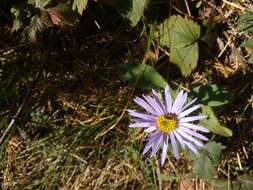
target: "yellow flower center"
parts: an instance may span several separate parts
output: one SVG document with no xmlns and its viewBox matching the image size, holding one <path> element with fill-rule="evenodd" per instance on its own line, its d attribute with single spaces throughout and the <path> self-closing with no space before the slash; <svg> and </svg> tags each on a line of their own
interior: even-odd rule
<svg viewBox="0 0 253 190">
<path fill-rule="evenodd" d="M 157 121 L 157 126 L 160 130 L 161 131 L 165 133 L 169 133 L 176 129 L 177 125 L 177 119 L 176 115 L 172 114 L 164 114 L 166 115 L 162 115 L 158 117 L 156 123 Z"/>
</svg>

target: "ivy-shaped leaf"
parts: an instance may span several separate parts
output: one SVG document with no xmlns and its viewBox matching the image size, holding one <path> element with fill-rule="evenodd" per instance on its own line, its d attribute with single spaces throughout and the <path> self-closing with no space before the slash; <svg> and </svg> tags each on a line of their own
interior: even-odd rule
<svg viewBox="0 0 253 190">
<path fill-rule="evenodd" d="M 209 117 L 205 120 L 200 121 L 201 125 L 202 125 L 206 127 L 213 133 L 223 136 L 227 137 L 231 137 L 233 134 L 233 132 L 229 129 L 220 123 L 218 119 L 215 115 L 211 107 L 207 106 L 202 106 L 202 110 L 203 114 L 207 115 Z"/>
<path fill-rule="evenodd" d="M 77 10 L 80 15 L 82 15 L 83 11 L 86 7 L 88 3 L 88 0 L 74 0 L 73 3 L 72 8 L 73 10 Z"/>
<path fill-rule="evenodd" d="M 189 75 L 196 67 L 197 65 L 199 54 L 199 48 L 197 42 L 200 36 L 200 27 L 194 22 L 179 15 L 175 16 L 172 16 L 166 20 L 161 24 L 159 33 L 160 43 L 163 46 L 169 47 L 171 55 L 170 56 L 170 61 L 176 64 L 179 68 L 182 74 L 185 76 Z"/>
</svg>

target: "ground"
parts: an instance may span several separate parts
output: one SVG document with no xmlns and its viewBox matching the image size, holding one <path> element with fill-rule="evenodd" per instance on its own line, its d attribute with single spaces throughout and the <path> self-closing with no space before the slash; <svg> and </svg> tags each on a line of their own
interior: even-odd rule
<svg viewBox="0 0 253 190">
<path fill-rule="evenodd" d="M 6 98 L 0 102 L 4 107 L 0 113 L 0 130 L 3 131 L 8 125 L 28 91 L 32 92 L 24 109 L 12 131 L 1 147 L 0 181 L 3 189 L 137 189 L 173 189 L 188 190 L 223 189 L 213 183 L 192 175 L 192 163 L 182 153 L 179 160 L 175 160 L 170 153 L 164 167 L 159 166 L 159 155 L 152 160 L 142 154 L 145 136 L 142 130 L 133 130 L 128 128 L 130 120 L 126 108 L 136 108 L 132 100 L 134 96 L 148 92 L 124 81 L 118 70 L 118 64 L 142 63 L 144 56 L 148 64 L 153 64 L 162 75 L 169 80 L 169 84 L 175 89 L 181 87 L 189 92 L 194 86 L 213 83 L 221 84 L 234 93 L 235 99 L 231 104 L 214 110 L 218 118 L 233 131 L 233 136 L 229 138 L 218 136 L 209 136 L 227 147 L 222 151 L 222 160 L 216 168 L 217 174 L 216 179 L 227 181 L 239 180 L 241 175 L 253 176 L 253 147 L 252 143 L 253 133 L 252 127 L 253 89 L 252 66 L 247 64 L 244 59 L 250 54 L 240 46 L 242 41 L 250 37 L 246 34 L 237 32 L 237 20 L 244 12 L 249 2 L 203 1 L 202 8 L 194 12 L 196 20 L 200 22 L 205 19 L 210 20 L 216 20 L 218 26 L 210 34 L 218 33 L 215 38 L 211 35 L 209 41 L 200 45 L 200 59 L 197 67 L 189 77 L 183 77 L 177 67 L 168 61 L 167 49 L 160 49 L 154 41 L 150 50 L 145 55 L 145 49 L 147 42 L 145 35 L 140 35 L 142 25 L 132 28 L 124 24 L 119 25 L 118 15 L 115 23 L 105 22 L 100 30 L 84 15 L 77 27 L 60 29 L 54 28 L 53 46 L 41 45 L 40 41 L 17 45 L 16 41 L 10 33 L 10 26 L 1 29 L 0 72 L 2 97 Z M 105 15 L 94 15 L 98 20 Z M 181 14 L 180 10 L 174 7 L 174 11 Z M 84 24 L 89 26 L 83 29 Z M 111 16 L 104 19 L 110 20 Z M 214 41 L 214 45 L 208 42 Z"/>
</svg>

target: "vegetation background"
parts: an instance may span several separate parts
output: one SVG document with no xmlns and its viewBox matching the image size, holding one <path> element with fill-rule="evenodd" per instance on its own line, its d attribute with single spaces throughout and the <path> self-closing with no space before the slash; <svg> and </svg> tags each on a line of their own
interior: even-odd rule
<svg viewBox="0 0 253 190">
<path fill-rule="evenodd" d="M 219 190 L 253 190 L 253 184 L 253 56 L 252 52 L 253 46 L 252 34 L 253 30 L 253 2 L 249 0 L 12 0 L 0 0 L 0 7 L 0 173 L 1 189 L 69 189 L 73 190 L 82 189 L 155 189 L 204 190 L 208 189 Z M 134 96 L 149 92 L 151 88 L 162 89 L 167 82 L 173 90 L 182 89 L 197 97 L 204 106 L 202 111 L 210 117 L 203 124 L 212 132 L 209 136 L 211 140 L 196 158 L 188 152 L 182 153 L 178 161 L 169 153 L 169 158 L 162 168 L 159 164 L 159 156 L 152 160 L 142 154 L 145 136 L 142 131 L 129 129 L 129 117 L 126 111 L 129 107 L 134 108 L 132 100 Z"/>
</svg>

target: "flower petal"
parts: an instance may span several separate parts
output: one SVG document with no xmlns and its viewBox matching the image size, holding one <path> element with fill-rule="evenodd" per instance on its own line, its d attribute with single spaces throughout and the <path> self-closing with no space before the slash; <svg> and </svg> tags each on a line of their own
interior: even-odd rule
<svg viewBox="0 0 253 190">
<path fill-rule="evenodd" d="M 132 128 L 144 128 L 152 126 L 150 123 L 132 123 L 134 124 L 130 124 L 129 127 Z"/>
<path fill-rule="evenodd" d="M 152 127 L 148 127 L 148 128 L 144 130 L 144 132 L 149 133 L 154 131 L 158 129 L 157 128 L 156 126 L 150 126 Z"/>
<path fill-rule="evenodd" d="M 174 155 L 175 158 L 178 159 L 179 159 L 179 155 L 177 145 L 177 141 L 176 143 L 175 137 L 173 133 L 168 134 L 170 135 L 171 142 Z"/>
<path fill-rule="evenodd" d="M 163 165 L 165 161 L 167 156 L 168 142 L 168 137 L 169 136 L 165 135 L 164 139 L 162 152 L 161 157 L 161 165 Z"/>
<path fill-rule="evenodd" d="M 176 138 L 180 144 L 183 149 L 185 149 L 185 144 L 183 138 L 179 135 L 177 131 L 175 131 L 173 132 Z"/>
<path fill-rule="evenodd" d="M 169 87 L 167 84 L 164 91 L 165 101 L 166 113 L 170 113 L 171 112 L 172 106 L 173 101 L 169 91 Z"/>
<path fill-rule="evenodd" d="M 142 107 L 147 111 L 150 113 L 155 114 L 153 115 L 158 115 L 158 113 L 152 108 L 153 107 L 149 105 L 148 102 L 147 102 L 143 99 L 139 97 L 135 97 L 133 101 L 137 104 Z"/>
<path fill-rule="evenodd" d="M 150 158 L 153 158 L 159 149 L 161 145 L 163 138 L 163 134 L 160 134 L 160 136 L 153 148 Z"/>
<path fill-rule="evenodd" d="M 197 149 L 193 144 L 189 142 L 185 142 L 186 146 L 187 146 L 196 154 L 198 154 L 199 153 Z"/>
<path fill-rule="evenodd" d="M 205 141 L 209 141 L 209 139 L 203 135 L 191 130 L 191 129 L 183 127 L 184 126 L 179 127 L 184 130 L 184 132 L 188 133 L 188 134 L 193 136 L 197 138 Z"/>
<path fill-rule="evenodd" d="M 177 127 L 177 132 L 182 136 L 188 141 L 190 141 L 197 145 L 198 146 L 203 147 L 204 145 L 193 137 L 186 133 L 183 128 L 179 127 L 178 129 Z"/>
<path fill-rule="evenodd" d="M 198 120 L 206 119 L 208 117 L 205 115 L 200 115 L 198 116 L 194 116 L 186 117 L 179 119 L 180 124 L 182 122 L 190 122 Z"/>
<path fill-rule="evenodd" d="M 190 123 L 181 123 L 180 121 L 179 126 L 183 126 L 193 130 L 203 131 L 202 132 L 208 133 L 209 131 L 207 128 L 200 126 Z"/>
<path fill-rule="evenodd" d="M 143 95 L 143 97 L 148 103 L 149 101 L 149 103 L 158 114 L 160 115 L 164 114 L 163 110 L 156 101 L 153 97 L 149 96 L 147 96 Z"/>
<path fill-rule="evenodd" d="M 182 97 L 181 102 L 182 100 L 181 104 L 178 109 L 175 113 L 178 114 L 181 112 L 182 112 L 183 105 L 184 105 L 187 99 L 188 94 L 189 93 L 185 92 Z"/>
<path fill-rule="evenodd" d="M 189 107 L 190 106 L 197 101 L 197 98 L 195 98 L 192 100 L 182 108 L 182 111 Z"/>
<path fill-rule="evenodd" d="M 127 109 L 129 110 L 127 110 L 130 116 L 140 118 L 148 121 L 152 121 L 155 122 L 157 117 L 155 116 L 142 113 L 137 112 L 133 110 Z"/>
<path fill-rule="evenodd" d="M 134 117 L 130 119 L 131 123 L 149 123 L 154 124 L 152 123 L 156 124 L 156 121 L 152 121 L 141 118 L 134 118 Z"/>
<path fill-rule="evenodd" d="M 184 93 L 184 91 L 180 91 L 180 92 L 177 97 L 172 107 L 172 111 L 170 112 L 175 113 L 176 113 L 180 111 L 185 102 L 187 97 L 187 93 Z"/>
<path fill-rule="evenodd" d="M 159 95 L 156 91 L 152 89 L 152 92 L 155 99 L 157 103 L 160 107 L 161 109 L 162 107 L 162 112 L 165 113 L 166 113 L 166 111 L 162 101 L 160 97 L 159 96 Z"/>
<path fill-rule="evenodd" d="M 201 107 L 200 103 L 199 105 L 196 105 L 178 114 L 178 117 L 179 119 L 184 117 L 189 114 L 193 112 Z"/>
<path fill-rule="evenodd" d="M 160 133 L 154 133 L 153 135 L 148 138 L 148 142 L 147 142 L 145 147 L 143 153 L 142 152 L 143 155 L 147 153 L 152 146 L 157 140 L 160 136 Z"/>
</svg>

